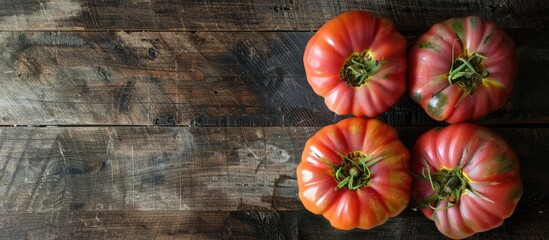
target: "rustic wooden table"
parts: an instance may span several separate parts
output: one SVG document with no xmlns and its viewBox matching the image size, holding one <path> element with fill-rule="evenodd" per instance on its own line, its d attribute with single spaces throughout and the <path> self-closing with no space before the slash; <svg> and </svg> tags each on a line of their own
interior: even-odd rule
<svg viewBox="0 0 549 240">
<path fill-rule="evenodd" d="M 305 141 L 320 128 L 345 118 L 331 113 L 306 82 L 302 61 L 303 51 L 308 40 L 321 25 L 338 14 L 352 10 L 368 10 L 393 20 L 398 30 L 406 36 L 410 45 L 433 24 L 454 16 L 477 15 L 500 24 L 516 42 L 519 67 L 516 86 L 507 106 L 477 122 L 500 133 L 518 152 L 524 184 L 524 194 L 513 216 L 497 229 L 476 235 L 473 239 L 540 239 L 549 237 L 549 158 L 549 2 L 544 0 L 491 1 L 473 0 L 274 1 L 84 0 L 3 0 L 0 6 L 0 239 L 384 239 L 409 239 L 442 238 L 431 221 L 409 209 L 374 230 L 337 231 L 326 220 L 305 210 L 298 199 L 295 169 Z M 395 126 L 408 148 L 427 129 L 445 124 L 433 121 L 406 95 L 389 111 L 378 118 Z"/>
</svg>

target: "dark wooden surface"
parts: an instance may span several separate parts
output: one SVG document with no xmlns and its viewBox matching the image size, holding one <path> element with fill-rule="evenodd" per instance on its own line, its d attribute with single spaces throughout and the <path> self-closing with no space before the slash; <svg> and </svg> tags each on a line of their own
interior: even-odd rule
<svg viewBox="0 0 549 240">
<path fill-rule="evenodd" d="M 519 67 L 516 86 L 507 105 L 477 122 L 499 132 L 516 151 L 520 160 L 525 192 L 513 216 L 497 229 L 476 235 L 472 239 L 541 239 L 549 236 L 548 172 L 549 134 L 549 2 L 541 0 L 500 1 L 463 0 L 281 1 L 71 0 L 6 0 L 0 2 L 0 239 L 432 239 L 442 238 L 430 220 L 409 209 L 380 227 L 370 230 L 339 231 L 332 228 L 327 221 L 306 211 L 298 200 L 295 170 L 305 141 L 320 128 L 346 117 L 333 114 L 325 107 L 322 99 L 314 94 L 306 81 L 302 64 L 302 55 L 307 41 L 322 24 L 338 14 L 352 10 L 368 10 L 392 20 L 411 45 L 430 25 L 454 16 L 478 15 L 501 25 L 516 42 Z M 391 109 L 379 118 L 395 126 L 406 146 L 411 147 L 417 137 L 430 128 L 445 125 L 431 119 L 406 95 Z"/>
</svg>

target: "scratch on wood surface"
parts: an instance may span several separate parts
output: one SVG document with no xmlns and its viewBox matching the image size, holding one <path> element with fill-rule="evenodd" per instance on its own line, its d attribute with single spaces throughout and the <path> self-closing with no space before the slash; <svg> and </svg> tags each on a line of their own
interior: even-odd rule
<svg viewBox="0 0 549 240">
<path fill-rule="evenodd" d="M 95 220 L 96 222 L 100 223 L 100 227 L 101 226 L 103 225 L 103 221 L 102 220 L 98 218 L 98 213 L 96 213 Z"/>
<path fill-rule="evenodd" d="M 266 158 L 260 158 L 252 149 L 247 146 L 244 146 L 247 151 L 253 156 L 254 160 L 257 160 L 258 162 L 257 166 L 254 172 L 256 175 L 259 170 L 259 169 L 262 165 L 265 169 L 266 168 L 266 164 L 264 163 L 266 160 Z"/>
<path fill-rule="evenodd" d="M 182 202 L 183 194 L 183 179 L 184 173 L 183 162 L 181 159 L 179 162 L 179 170 L 180 168 L 178 179 L 179 177 L 179 195 L 178 193 L 179 201 L 179 210 L 183 209 L 182 208 L 183 200 Z M 182 132 L 178 131 L 178 135 Z"/>
<path fill-rule="evenodd" d="M 113 165 L 112 163 L 111 154 L 113 154 L 114 150 L 114 145 L 113 134 L 114 130 L 110 128 L 107 129 L 107 130 L 109 141 L 108 139 L 106 150 L 106 162 L 107 164 L 112 166 Z M 111 181 L 114 182 L 114 171 L 111 170 Z"/>
<path fill-rule="evenodd" d="M 69 117 L 76 115 L 77 115 L 74 109 L 68 109 L 54 108 L 53 111 L 53 117 L 43 119 L 44 122 L 49 124 L 62 123 L 60 122 L 67 124 L 77 124 L 80 122 L 78 121 Z"/>
<path fill-rule="evenodd" d="M 268 144 L 262 141 L 259 141 L 251 145 L 244 145 L 241 151 L 244 150 L 245 153 L 237 153 L 240 159 L 240 160 L 245 159 L 251 157 L 253 162 L 258 161 L 254 173 L 257 173 L 262 165 L 265 170 L 267 167 L 267 162 L 278 163 L 282 163 L 286 162 L 291 158 L 287 151 L 277 146 L 270 144 Z M 262 136 L 262 134 L 258 134 L 258 132 L 255 133 L 259 136 Z M 242 158 L 245 156 L 247 158 Z"/>
<path fill-rule="evenodd" d="M 43 164 L 41 172 L 39 175 L 39 178 L 36 178 L 33 188 L 32 188 L 28 202 L 27 201 L 26 211 L 30 211 L 31 209 L 31 205 L 33 204 L 35 197 L 37 197 L 37 191 L 43 183 L 45 178 L 47 177 L 47 175 L 46 171 L 49 164 L 52 160 L 51 158 L 47 158 L 45 164 Z"/>
<path fill-rule="evenodd" d="M 62 145 L 59 141 L 57 141 L 60 154 L 61 154 L 63 161 L 65 165 L 67 164 L 65 156 Z"/>
<path fill-rule="evenodd" d="M 152 111 L 151 107 L 150 88 L 146 88 L 147 90 L 147 122 L 151 122 L 151 111 Z"/>
<path fill-rule="evenodd" d="M 198 41 L 196 44 L 197 45 L 193 47 L 195 52 L 198 53 L 200 53 L 200 45 L 205 41 L 204 38 L 198 37 L 197 33 L 196 32 L 192 35 L 195 36 L 196 35 L 199 40 Z M 196 62 L 196 57 L 200 55 L 197 55 L 193 54 L 193 56 L 191 62 L 190 71 L 192 72 L 194 71 L 194 67 Z"/>
<path fill-rule="evenodd" d="M 119 112 L 124 113 L 128 112 L 131 106 L 131 101 L 133 96 L 133 92 L 135 85 L 136 84 L 132 81 L 127 81 L 123 86 L 119 88 L 114 97 L 115 97 L 115 103 L 117 108 Z"/>
<path fill-rule="evenodd" d="M 46 9 L 42 1 L 38 0 L 38 2 L 42 11 L 43 15 L 46 16 L 46 17 L 49 23 L 50 21 L 51 23 L 51 20 L 49 16 L 46 12 Z"/>
<path fill-rule="evenodd" d="M 10 163 L 11 158 L 6 158 L 2 159 L 3 162 L 2 171 L 0 175 L 0 182 L 4 177 L 4 176 L 7 171 L 8 167 Z M 3 154 L 8 151 L 4 148 L 0 148 L 1 151 L 0 152 Z"/>
<path fill-rule="evenodd" d="M 135 169 L 135 165 L 134 152 L 134 148 L 132 144 L 131 149 L 131 153 L 132 171 L 132 193 L 133 207 L 135 207 L 135 200 L 136 196 L 135 187 L 135 176 L 136 178 Z"/>
<path fill-rule="evenodd" d="M 78 220 L 79 220 L 85 225 L 83 226 L 88 226 L 87 222 L 83 219 L 82 218 L 78 218 Z"/>
</svg>

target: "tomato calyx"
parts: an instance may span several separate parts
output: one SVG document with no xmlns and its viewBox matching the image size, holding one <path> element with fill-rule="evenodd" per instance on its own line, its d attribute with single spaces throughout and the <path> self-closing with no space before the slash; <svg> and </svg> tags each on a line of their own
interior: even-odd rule
<svg viewBox="0 0 549 240">
<path fill-rule="evenodd" d="M 456 105 L 460 103 L 463 98 L 468 95 L 472 95 L 475 91 L 482 83 L 484 79 L 488 77 L 489 73 L 483 65 L 482 62 L 488 58 L 478 53 L 473 53 L 467 58 L 463 57 L 459 57 L 454 60 L 454 47 L 452 50 L 452 63 L 451 68 L 448 74 L 448 79 L 449 83 L 457 86 L 463 90 L 463 93 Z"/>
<path fill-rule="evenodd" d="M 329 165 L 333 168 L 332 174 L 337 183 L 337 185 L 334 190 L 336 191 L 345 187 L 351 190 L 358 190 L 367 185 L 371 177 L 371 172 L 369 168 L 378 162 L 390 156 L 388 155 L 381 156 L 374 158 L 371 156 L 359 151 L 353 151 L 344 155 L 338 152 L 337 154 L 341 157 L 341 164 L 333 164 L 322 158 L 320 158 L 323 162 Z"/>
<path fill-rule="evenodd" d="M 346 82 L 346 85 L 357 88 L 362 86 L 367 83 L 371 76 L 377 73 L 381 69 L 382 61 L 378 61 L 373 58 L 371 51 L 367 49 L 360 53 L 356 52 L 352 53 L 345 61 L 339 73 L 341 79 Z"/>
<path fill-rule="evenodd" d="M 416 178 L 424 179 L 429 181 L 432 189 L 434 193 L 418 203 L 419 207 L 429 207 L 434 210 L 443 210 L 448 209 L 457 205 L 461 196 L 468 191 L 486 201 L 493 203 L 493 201 L 484 196 L 469 185 L 469 179 L 464 175 L 463 170 L 465 163 L 462 163 L 452 170 L 443 169 L 436 173 L 432 173 L 430 165 L 427 162 L 423 155 L 422 159 L 424 166 L 422 169 L 422 175 L 413 174 Z M 448 201 L 448 205 L 444 207 L 435 207 L 440 200 Z"/>
</svg>

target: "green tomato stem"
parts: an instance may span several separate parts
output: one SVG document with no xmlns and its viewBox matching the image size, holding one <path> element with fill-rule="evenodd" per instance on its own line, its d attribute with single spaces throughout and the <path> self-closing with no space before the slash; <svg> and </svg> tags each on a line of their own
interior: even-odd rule
<svg viewBox="0 0 549 240">
<path fill-rule="evenodd" d="M 331 163 L 328 161 L 320 157 L 321 160 L 333 168 L 332 174 L 337 183 L 335 189 L 336 191 L 345 187 L 351 190 L 358 190 L 367 185 L 371 177 L 371 172 L 369 168 L 380 161 L 393 155 L 385 155 L 374 158 L 359 151 L 351 152 L 344 155 L 340 153 L 337 154 L 341 157 L 341 162 L 339 165 Z"/>
<path fill-rule="evenodd" d="M 464 163 L 451 170 L 443 169 L 435 173 L 431 172 L 431 167 L 427 162 L 423 155 L 422 160 L 423 164 L 422 175 L 412 174 L 417 178 L 428 180 L 432 186 L 433 193 L 418 203 L 418 207 L 428 207 L 434 210 L 444 210 L 453 207 L 457 205 L 461 196 L 468 191 L 474 194 L 484 200 L 493 203 L 493 201 L 484 196 L 470 186 L 468 178 L 464 175 L 463 171 Z M 440 208 L 435 207 L 437 202 L 443 200 L 449 203 L 447 206 Z"/>
<path fill-rule="evenodd" d="M 487 58 L 479 53 L 472 53 L 468 58 L 460 57 L 456 58 L 455 61 L 453 60 L 451 68 L 448 74 L 448 82 L 459 87 L 464 90 L 462 95 L 456 104 L 456 106 L 468 95 L 472 95 L 475 91 L 482 83 L 484 79 L 488 77 L 489 73 L 485 68 L 482 63 Z M 454 51 L 452 48 L 452 60 L 454 57 Z"/>
<path fill-rule="evenodd" d="M 378 61 L 374 59 L 370 50 L 367 49 L 360 53 L 355 52 L 348 58 L 345 61 L 339 73 L 341 79 L 346 82 L 346 85 L 357 88 L 363 86 L 369 81 L 370 77 L 380 71 L 382 63 L 382 61 Z"/>
</svg>

